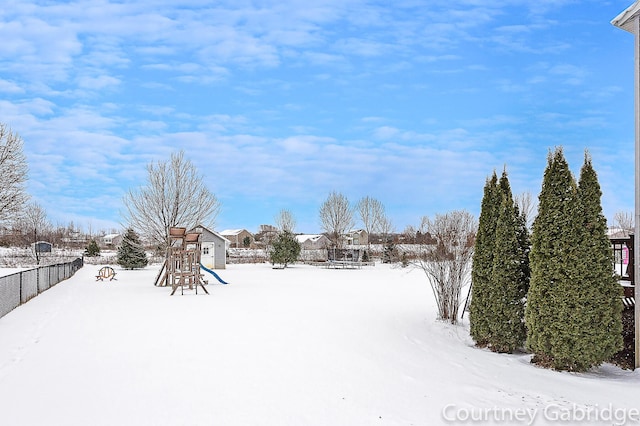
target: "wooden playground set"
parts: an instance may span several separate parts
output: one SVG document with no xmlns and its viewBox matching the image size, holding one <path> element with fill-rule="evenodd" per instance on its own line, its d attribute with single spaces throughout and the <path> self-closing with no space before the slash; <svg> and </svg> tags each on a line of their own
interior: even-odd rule
<svg viewBox="0 0 640 426">
<path fill-rule="evenodd" d="M 185 286 L 190 290 L 194 289 L 197 295 L 199 286 L 206 294 L 210 294 L 205 287 L 206 281 L 201 270 L 201 233 L 195 232 L 186 233 L 186 228 L 182 227 L 170 227 L 168 232 L 169 240 L 165 261 L 156 278 L 155 286 L 171 286 L 172 290 L 171 295 L 175 294 L 177 288 L 181 289 L 183 295 Z"/>
</svg>

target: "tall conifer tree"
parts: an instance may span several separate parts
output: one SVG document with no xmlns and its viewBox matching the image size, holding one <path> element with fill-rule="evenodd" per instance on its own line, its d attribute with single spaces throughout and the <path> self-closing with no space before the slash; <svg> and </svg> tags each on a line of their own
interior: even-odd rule
<svg viewBox="0 0 640 426">
<path fill-rule="evenodd" d="M 601 201 L 602 192 L 589 154 L 585 152 L 585 159 L 581 171 L 578 188 L 580 203 L 579 215 L 576 220 L 582 230 L 579 261 L 576 265 L 576 274 L 581 277 L 581 282 L 576 286 L 575 309 L 574 321 L 571 325 L 575 334 L 579 336 L 572 350 L 575 365 L 579 369 L 586 369 L 598 365 L 607 360 L 622 348 L 622 311 L 621 288 L 615 277 L 613 269 L 613 254 L 607 232 L 606 220 L 602 212 Z"/>
<path fill-rule="evenodd" d="M 525 296 L 528 294 L 530 283 L 530 276 L 531 274 L 529 257 L 531 248 L 531 240 L 529 231 L 527 227 L 527 218 L 525 212 L 520 212 L 517 203 L 515 206 L 517 218 L 517 228 L 518 248 L 518 252 L 520 268 L 518 280 Z"/>
<path fill-rule="evenodd" d="M 535 354 L 532 361 L 560 370 L 583 371 L 600 364 L 614 354 L 621 345 L 621 329 L 619 289 L 613 275 L 610 244 L 606 236 L 606 221 L 603 216 L 600 203 L 601 191 L 590 160 L 587 156 L 581 172 L 579 188 L 571 174 L 561 149 L 556 149 L 549 161 L 544 177 L 539 206 L 539 212 L 534 224 L 531 255 L 531 282 L 526 311 L 528 345 Z"/>
<path fill-rule="evenodd" d="M 554 152 L 549 154 L 547 167 L 544 174 L 541 192 L 539 196 L 538 214 L 533 224 L 532 245 L 530 256 L 531 278 L 525 314 L 527 329 L 527 344 L 534 353 L 533 361 L 549 367 L 559 368 L 562 361 L 563 341 L 567 336 L 563 326 L 571 315 L 566 298 L 574 296 L 569 293 L 576 279 L 572 274 L 576 257 L 576 244 L 579 240 L 576 231 L 577 227 L 575 221 L 578 203 L 576 182 L 569 169 L 561 148 L 557 148 Z"/>
<path fill-rule="evenodd" d="M 523 276 L 522 255 L 523 250 L 520 246 L 520 215 L 514 202 L 506 171 L 504 171 L 499 182 L 499 187 L 502 199 L 495 231 L 495 243 L 491 279 L 490 283 L 492 296 L 488 316 L 490 330 L 489 347 L 495 352 L 512 352 L 523 345 L 526 337 L 524 322 L 524 303 L 527 287 Z"/>
<path fill-rule="evenodd" d="M 478 346 L 483 347 L 489 343 L 490 334 L 489 316 L 491 301 L 491 279 L 495 241 L 495 234 L 501 200 L 501 194 L 498 187 L 498 179 L 495 170 L 490 179 L 486 181 L 479 220 L 478 231 L 475 244 L 472 267 L 472 295 L 470 305 L 470 334 Z"/>
</svg>

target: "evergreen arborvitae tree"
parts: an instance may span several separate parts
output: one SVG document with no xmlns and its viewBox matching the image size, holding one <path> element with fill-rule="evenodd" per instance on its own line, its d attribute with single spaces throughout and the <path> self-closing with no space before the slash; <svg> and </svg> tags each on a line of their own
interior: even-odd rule
<svg viewBox="0 0 640 426">
<path fill-rule="evenodd" d="M 270 260 L 273 265 L 278 264 L 282 265 L 285 269 L 289 263 L 293 263 L 297 260 L 301 250 L 300 244 L 292 233 L 288 231 L 284 231 L 280 233 L 272 243 L 270 254 L 269 252 Z"/>
<path fill-rule="evenodd" d="M 495 233 L 502 196 L 499 191 L 497 175 L 494 170 L 492 177 L 486 181 L 479 219 L 478 230 L 475 243 L 472 267 L 472 289 L 470 307 L 470 334 L 478 346 L 483 347 L 487 345 L 491 334 L 489 315 L 492 296 L 491 291 L 491 280 L 495 242 Z"/>
<path fill-rule="evenodd" d="M 520 268 L 518 279 L 519 284 L 522 288 L 525 298 L 528 293 L 530 282 L 530 277 L 531 273 L 529 255 L 530 257 L 531 243 L 530 234 L 527 225 L 527 218 L 525 213 L 519 211 L 517 204 L 515 205 L 517 220 L 518 253 Z"/>
<path fill-rule="evenodd" d="M 531 256 L 531 279 L 526 309 L 527 343 L 535 355 L 532 361 L 558 370 L 583 371 L 600 364 L 614 354 L 621 345 L 621 331 L 620 318 L 621 304 L 613 273 L 610 244 L 606 238 L 606 222 L 602 215 L 600 201 L 601 192 L 596 175 L 588 158 L 581 172 L 579 189 L 570 171 L 561 149 L 557 149 L 549 159 L 539 200 L 539 207 L 533 230 Z"/>
<path fill-rule="evenodd" d="M 524 321 L 524 304 L 527 288 L 527 280 L 523 273 L 523 249 L 520 245 L 521 230 L 520 216 L 513 199 L 506 171 L 502 175 L 499 184 L 502 201 L 499 209 L 495 232 L 495 240 L 490 281 L 490 291 L 491 297 L 486 315 L 489 329 L 488 345 L 492 351 L 512 353 L 516 349 L 523 346 L 526 336 Z"/>
<path fill-rule="evenodd" d="M 562 149 L 558 148 L 555 152 L 549 154 L 547 167 L 544 174 L 541 192 L 539 196 L 538 214 L 533 224 L 532 245 L 530 256 L 531 278 L 525 313 L 527 332 L 527 345 L 534 354 L 532 361 L 548 367 L 564 369 L 569 360 L 565 352 L 565 339 L 574 344 L 574 336 L 569 335 L 563 324 L 569 322 L 573 314 L 568 303 L 575 295 L 570 293 L 579 279 L 572 274 L 576 257 L 576 245 L 579 241 L 578 226 L 575 222 L 578 205 L 577 185 L 563 154 Z"/>
<path fill-rule="evenodd" d="M 131 269 L 144 268 L 148 263 L 146 253 L 136 232 L 132 228 L 128 228 L 124 236 L 122 242 L 118 248 L 117 257 L 117 264 L 126 269 Z"/>
<path fill-rule="evenodd" d="M 613 269 L 613 254 L 607 232 L 607 224 L 601 208 L 601 189 L 589 155 L 585 152 L 585 160 L 581 171 L 578 188 L 580 203 L 579 215 L 576 220 L 583 232 L 581 236 L 579 261 L 576 265 L 576 274 L 581 277 L 581 284 L 576 286 L 574 322 L 570 325 L 578 337 L 572 350 L 576 368 L 581 370 L 596 366 L 609 359 L 622 348 L 622 290 L 615 277 Z"/>
<path fill-rule="evenodd" d="M 100 255 L 100 248 L 95 240 L 92 239 L 86 247 L 85 250 L 84 255 L 90 257 L 95 257 Z"/>
</svg>

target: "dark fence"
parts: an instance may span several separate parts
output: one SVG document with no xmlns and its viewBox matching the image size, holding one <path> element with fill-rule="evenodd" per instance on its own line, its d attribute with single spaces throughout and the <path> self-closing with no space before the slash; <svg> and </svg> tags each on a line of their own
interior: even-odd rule
<svg viewBox="0 0 640 426">
<path fill-rule="evenodd" d="M 60 282 L 74 275 L 83 265 L 83 261 L 80 257 L 71 262 L 45 266 L 23 271 L 6 276 L 0 278 L 0 318 L 12 310 L 28 301 L 39 294 Z"/>
</svg>

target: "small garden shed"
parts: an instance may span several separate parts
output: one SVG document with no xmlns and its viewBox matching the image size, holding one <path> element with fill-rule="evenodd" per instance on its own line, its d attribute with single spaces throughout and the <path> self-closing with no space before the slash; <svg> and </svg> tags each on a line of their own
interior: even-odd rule
<svg viewBox="0 0 640 426">
<path fill-rule="evenodd" d="M 211 269 L 226 269 L 226 252 L 229 247 L 230 243 L 227 239 L 220 234 L 200 225 L 187 232 L 196 232 L 201 233 L 201 264 L 205 267 Z"/>
</svg>

